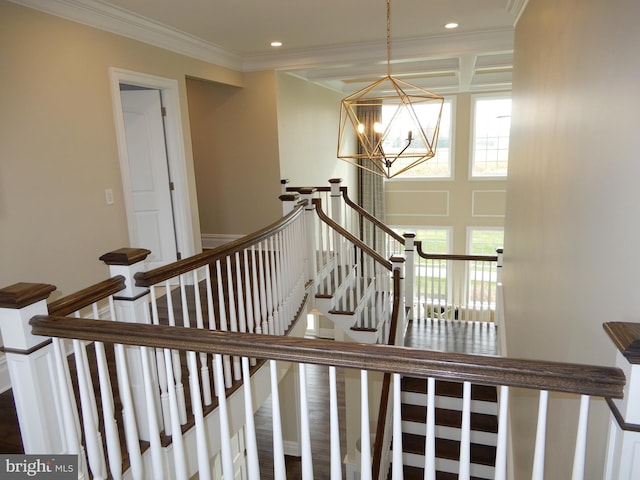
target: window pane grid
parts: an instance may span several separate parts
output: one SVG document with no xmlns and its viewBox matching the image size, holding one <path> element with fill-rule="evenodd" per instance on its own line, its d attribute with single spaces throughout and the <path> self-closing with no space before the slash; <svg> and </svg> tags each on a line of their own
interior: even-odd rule
<svg viewBox="0 0 640 480">
<path fill-rule="evenodd" d="M 452 100 L 445 100 L 442 112 L 440 127 L 435 156 L 427 161 L 414 167 L 399 175 L 395 178 L 417 178 L 422 177 L 445 178 L 451 176 L 451 155 L 452 115 Z M 382 118 L 383 124 L 387 123 L 390 117 L 394 114 L 395 108 L 392 106 L 382 106 Z M 405 132 L 411 129 L 410 124 L 402 126 L 402 118 L 396 118 L 394 125 L 397 121 L 396 130 L 401 132 Z M 409 160 L 397 159 L 397 165 L 403 167 L 409 165 Z"/>
<path fill-rule="evenodd" d="M 511 98 L 497 97 L 495 98 L 479 98 L 475 100 L 474 130 L 472 170 L 472 176 L 503 176 L 507 175 L 511 109 Z"/>
</svg>

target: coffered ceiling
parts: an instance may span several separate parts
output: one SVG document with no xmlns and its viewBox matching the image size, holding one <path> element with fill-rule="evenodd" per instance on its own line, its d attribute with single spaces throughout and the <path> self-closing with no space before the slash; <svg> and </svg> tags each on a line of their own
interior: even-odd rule
<svg viewBox="0 0 640 480">
<path fill-rule="evenodd" d="M 273 69 L 286 71 L 344 93 L 350 93 L 387 73 L 386 0 L 53 0 L 11 0 L 17 3 L 235 69 L 246 71 Z M 395 76 L 438 93 L 510 88 L 514 25 L 527 0 L 393 0 L 391 4 L 391 72 Z M 458 28 L 450 30 L 443 26 L 450 22 L 459 23 Z M 284 44 L 273 48 L 270 43 L 277 40 Z"/>
</svg>

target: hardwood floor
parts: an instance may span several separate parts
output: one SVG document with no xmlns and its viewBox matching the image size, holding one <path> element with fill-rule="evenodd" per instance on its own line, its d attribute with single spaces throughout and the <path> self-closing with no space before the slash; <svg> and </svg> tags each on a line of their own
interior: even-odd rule
<svg viewBox="0 0 640 480">
<path fill-rule="evenodd" d="M 434 350 L 483 355 L 497 355 L 498 340 L 497 327 L 494 323 L 439 319 L 420 319 L 409 322 L 405 339 L 405 346 L 425 350 Z"/>
<path fill-rule="evenodd" d="M 329 420 L 329 378 L 328 367 L 313 365 L 308 365 L 306 370 L 309 414 L 309 420 L 311 427 L 311 449 L 313 453 L 313 461 L 314 479 L 319 480 L 330 480 L 330 443 Z M 255 418 L 256 432 L 258 443 L 260 466 L 260 480 L 274 480 L 273 463 L 273 448 L 271 423 L 272 405 L 270 396 L 258 411 Z M 346 438 L 344 430 L 345 420 L 344 379 L 343 371 L 337 368 L 336 375 L 339 423 L 341 428 L 341 451 L 342 457 L 346 452 Z M 302 478 L 301 461 L 299 457 L 286 456 L 287 480 L 298 479 Z"/>
<path fill-rule="evenodd" d="M 422 349 L 431 349 L 480 354 L 496 355 L 497 335 L 495 325 L 452 320 L 417 320 L 410 323 L 407 331 L 406 346 Z M 312 429 L 311 443 L 314 454 L 313 464 L 315 479 L 329 479 L 329 433 L 328 410 L 328 371 L 326 367 L 310 365 L 307 372 L 310 418 Z M 23 453 L 18 424 L 11 389 L 0 395 L 0 427 L 2 434 L 0 441 L 0 453 Z M 260 453 L 261 479 L 269 480 L 273 478 L 273 462 L 271 432 L 271 404 L 269 399 L 257 413 L 256 424 Z M 293 457 L 287 457 L 287 479 L 301 478 L 300 459 Z M 340 424 L 344 425 L 344 386 L 342 372 L 338 369 L 338 391 L 340 410 Z M 346 451 L 345 436 L 341 433 L 341 450 L 343 456 Z"/>
</svg>

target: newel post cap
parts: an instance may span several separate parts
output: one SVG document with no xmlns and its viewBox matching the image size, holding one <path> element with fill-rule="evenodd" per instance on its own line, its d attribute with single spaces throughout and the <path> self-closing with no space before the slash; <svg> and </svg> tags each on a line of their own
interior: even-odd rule
<svg viewBox="0 0 640 480">
<path fill-rule="evenodd" d="M 122 275 L 125 279 L 125 288 L 118 296 L 122 298 L 134 299 L 146 294 L 148 290 L 142 287 L 137 287 L 135 283 L 135 274 L 145 270 L 145 260 L 151 253 L 149 249 L 135 248 L 121 248 L 104 254 L 98 258 L 109 266 L 110 274 L 113 276 Z"/>
<path fill-rule="evenodd" d="M 56 287 L 50 284 L 30 283 L 17 283 L 0 290 L 0 331 L 2 335 L 4 351 L 18 351 L 23 352 L 28 351 L 48 340 L 47 337 L 38 336 L 31 334 L 31 328 L 28 322 L 35 315 L 48 314 L 46 300 Z"/>
</svg>

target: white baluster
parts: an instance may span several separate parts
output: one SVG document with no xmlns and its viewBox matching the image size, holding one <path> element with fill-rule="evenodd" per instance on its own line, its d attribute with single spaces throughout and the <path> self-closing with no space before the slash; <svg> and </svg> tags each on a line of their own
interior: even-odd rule
<svg viewBox="0 0 640 480">
<path fill-rule="evenodd" d="M 212 404 L 211 389 L 209 379 L 209 370 L 207 362 L 207 357 L 205 353 L 200 352 L 197 357 L 199 357 L 202 392 L 204 404 L 208 406 Z M 197 328 L 204 329 L 204 325 L 202 305 L 199 286 L 197 270 L 193 270 L 193 275 L 195 306 L 196 320 Z M 204 268 L 208 273 L 208 266 Z"/>
<path fill-rule="evenodd" d="M 93 477 L 99 479 L 106 478 L 105 460 L 103 454 L 102 443 L 100 439 L 100 433 L 98 429 L 98 420 L 93 395 L 89 392 L 93 389 L 86 356 L 81 352 L 85 348 L 82 342 L 78 340 L 73 340 L 73 346 L 76 366 L 76 370 L 84 430 L 85 445 L 87 453 L 88 463 L 90 469 Z"/>
<path fill-rule="evenodd" d="M 248 357 L 242 357 L 243 386 L 244 392 L 245 416 L 245 439 L 248 476 L 249 480 L 260 480 L 259 461 L 255 428 L 252 391 L 250 375 L 249 362 Z"/>
<path fill-rule="evenodd" d="M 219 308 L 219 328 L 223 331 L 228 331 L 228 327 L 224 293 L 223 280 L 221 272 L 221 263 L 219 259 L 216 262 L 217 285 Z M 226 388 L 230 388 L 232 384 L 232 379 L 230 359 L 226 354 L 223 358 L 223 366 L 224 380 Z"/>
<path fill-rule="evenodd" d="M 402 431 L 402 423 L 401 406 L 402 402 L 401 397 L 401 378 L 399 374 L 393 374 L 393 428 L 392 477 L 393 480 L 403 480 L 403 454 Z M 377 431 L 377 435 L 383 433 Z"/>
<path fill-rule="evenodd" d="M 115 418 L 112 387 L 110 379 L 103 342 L 94 342 L 99 381 L 106 441 L 106 447 L 110 473 L 115 480 L 120 479 L 122 474 L 122 458 L 119 437 Z M 93 318 L 100 319 L 97 303 L 92 304 Z"/>
<path fill-rule="evenodd" d="M 539 406 L 537 424 L 535 447 L 533 463 L 532 480 L 543 480 L 544 476 L 545 446 L 546 448 L 546 423 L 548 399 L 548 391 L 544 390 L 541 390 L 539 396 Z"/>
<path fill-rule="evenodd" d="M 277 366 L 276 361 L 270 360 L 271 395 L 272 399 L 272 424 L 273 446 L 274 477 L 278 479 L 282 479 L 286 478 L 286 470 L 284 458 L 284 453 L 281 417 L 278 384 Z"/>
<path fill-rule="evenodd" d="M 224 377 L 223 372 L 223 359 L 221 355 L 214 354 L 215 376 L 218 380 L 215 383 L 215 388 L 218 400 L 218 405 L 220 424 L 221 456 L 224 478 L 234 478 L 233 465 L 233 461 L 231 449 L 231 439 L 228 413 L 226 396 L 225 383 L 221 381 Z"/>
<path fill-rule="evenodd" d="M 272 247 L 266 242 L 270 241 L 265 239 L 266 251 L 264 254 L 265 258 L 265 269 L 266 291 L 267 312 L 268 334 L 275 335 L 276 333 L 274 322 L 274 308 L 273 297 L 272 280 L 271 255 Z"/>
<path fill-rule="evenodd" d="M 340 447 L 340 436 L 338 410 L 336 374 L 336 367 L 330 365 L 329 370 L 330 402 L 330 425 L 331 447 L 330 451 L 331 457 L 331 480 L 342 480 L 342 470 L 341 465 L 342 463 Z"/>
<path fill-rule="evenodd" d="M 116 366 L 119 392 L 122 403 L 122 413 L 125 438 L 131 466 L 131 471 L 133 479 L 142 479 L 144 476 L 144 471 L 137 428 L 133 398 L 130 387 L 130 383 L 124 348 L 123 344 L 114 344 L 114 348 L 116 357 Z"/>
<path fill-rule="evenodd" d="M 171 435 L 170 408 L 169 404 L 168 383 L 172 381 L 172 377 L 167 379 L 166 370 L 164 363 L 164 355 L 162 349 L 153 349 L 156 357 L 157 372 L 160 391 L 161 408 L 162 412 L 164 431 L 166 435 Z M 150 291 L 151 296 L 152 318 L 153 325 L 159 325 L 159 318 L 155 286 L 151 286 Z"/>
<path fill-rule="evenodd" d="M 181 428 L 181 414 L 177 397 L 177 390 L 176 386 L 173 382 L 169 382 L 168 388 L 169 398 L 173 456 L 175 464 L 175 475 L 178 480 L 186 480 L 188 476 L 185 455 L 183 438 Z M 171 378 L 172 373 L 174 369 L 172 364 L 173 356 L 170 349 L 164 349 L 165 365 L 167 378 Z"/>
<path fill-rule="evenodd" d="M 199 379 L 197 374 L 198 368 L 196 353 L 190 350 L 187 354 L 187 359 L 189 371 L 189 380 L 192 406 L 191 407 L 194 418 L 196 437 L 196 444 L 198 467 L 199 480 L 210 480 L 209 451 L 207 437 L 205 429 L 202 402 Z"/>
<path fill-rule="evenodd" d="M 79 422 L 77 416 L 77 407 L 73 390 L 68 373 L 68 364 L 64 350 L 63 340 L 54 337 L 52 339 L 54 350 L 56 374 L 57 374 L 58 390 L 61 406 L 63 418 L 65 440 L 67 444 L 67 452 L 70 454 L 80 454 L 81 450 L 79 428 Z"/>
<path fill-rule="evenodd" d="M 459 480 L 469 480 L 470 476 L 470 429 L 471 407 L 471 382 L 463 382 L 463 404 L 461 430 L 459 467 Z"/>
<path fill-rule="evenodd" d="M 498 435 L 496 451 L 495 470 L 495 480 L 506 480 L 507 476 L 507 466 L 508 421 L 509 386 L 500 386 L 499 403 Z"/>
<path fill-rule="evenodd" d="M 368 382 L 368 372 L 365 370 L 361 370 L 361 429 L 360 444 L 361 462 L 360 466 L 361 476 L 361 480 L 372 480 L 372 470 L 371 447 L 370 436 L 369 413 Z"/>
<path fill-rule="evenodd" d="M 169 383 L 174 385 L 174 390 L 179 411 L 181 424 L 185 424 L 187 420 L 186 413 L 186 405 L 184 395 L 184 387 L 182 381 L 182 371 L 180 355 L 178 350 L 172 350 L 171 354 L 172 358 L 173 372 L 173 376 L 168 376 Z M 172 290 L 169 279 L 165 283 L 165 296 L 167 304 L 169 326 L 175 326 L 175 316 L 173 307 Z M 166 361 L 166 354 L 165 356 L 165 363 Z"/>
<path fill-rule="evenodd" d="M 580 480 L 584 478 L 584 470 L 586 455 L 586 448 L 590 397 L 587 395 L 582 395 L 581 397 L 579 418 L 578 425 L 573 467 L 572 480 Z"/>
<path fill-rule="evenodd" d="M 264 267 L 264 260 L 263 243 L 260 243 L 260 247 L 258 251 L 259 268 L 260 300 L 260 307 L 262 323 L 261 330 L 263 331 L 260 333 L 269 334 L 268 322 L 267 303 L 266 278 L 265 280 L 266 275 Z"/>
<path fill-rule="evenodd" d="M 430 377 L 427 381 L 427 403 L 426 426 L 425 457 L 424 476 L 424 480 L 436 480 L 435 457 L 435 394 L 436 386 L 435 378 Z"/>
<path fill-rule="evenodd" d="M 155 402 L 156 388 L 152 379 L 152 369 L 150 364 L 151 352 L 157 350 L 145 347 L 141 347 L 141 361 L 145 391 L 146 402 L 148 407 L 147 414 L 149 424 L 150 442 L 150 448 L 152 460 L 152 466 L 154 478 L 165 478 L 163 454 L 160 439 L 160 433 L 158 425 L 156 421 L 157 415 L 155 408 Z"/>
<path fill-rule="evenodd" d="M 232 332 L 238 332 L 238 320 L 236 311 L 235 294 L 235 289 L 231 264 L 231 256 L 227 256 L 226 259 L 227 283 L 227 291 L 229 306 L 229 318 L 230 328 Z M 241 371 L 240 356 L 233 356 L 233 378 L 237 381 L 241 379 Z M 236 272 L 239 272 L 239 265 L 236 263 Z"/>
<path fill-rule="evenodd" d="M 213 291 L 211 275 L 211 269 L 209 265 L 205 269 L 206 274 L 205 274 L 207 298 L 208 318 L 208 326 L 210 330 L 217 330 L 217 326 L 215 318 L 215 311 L 213 299 Z M 216 375 L 215 359 L 216 358 L 212 357 L 212 372 Z M 221 381 L 225 381 L 222 378 Z"/>
<path fill-rule="evenodd" d="M 302 480 L 313 480 L 313 475 L 312 454 L 311 449 L 307 395 L 306 372 L 306 365 L 300 362 L 299 367 L 299 381 L 300 403 L 300 427 L 302 470 Z"/>
<path fill-rule="evenodd" d="M 104 350 L 104 346 L 102 342 L 95 342 L 96 360 L 97 364 L 104 423 L 110 473 L 114 479 L 120 479 L 122 474 L 122 460 L 119 437 L 115 418 L 112 389 Z"/>
</svg>

